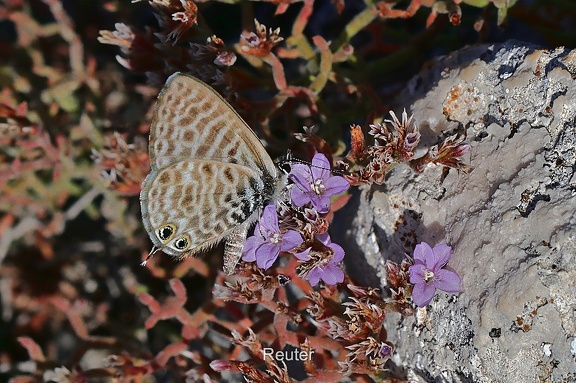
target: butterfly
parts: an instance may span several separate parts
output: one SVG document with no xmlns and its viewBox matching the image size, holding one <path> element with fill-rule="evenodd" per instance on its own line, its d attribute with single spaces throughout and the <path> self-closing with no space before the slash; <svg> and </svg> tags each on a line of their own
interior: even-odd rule
<svg viewBox="0 0 576 383">
<path fill-rule="evenodd" d="M 275 195 L 281 183 L 277 168 L 257 136 L 230 105 L 212 88 L 194 77 L 177 72 L 169 77 L 159 95 L 150 130 L 149 152 L 151 171 L 143 183 L 140 199 L 143 223 L 154 246 L 151 254 L 158 250 L 178 258 L 193 256 L 226 239 L 224 253 L 224 272 L 231 275 L 241 255 L 249 226 L 257 220 L 265 203 Z"/>
</svg>

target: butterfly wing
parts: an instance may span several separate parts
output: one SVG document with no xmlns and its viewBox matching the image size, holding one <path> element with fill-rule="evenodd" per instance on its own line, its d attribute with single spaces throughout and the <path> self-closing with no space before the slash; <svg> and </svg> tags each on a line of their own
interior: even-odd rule
<svg viewBox="0 0 576 383">
<path fill-rule="evenodd" d="M 191 76 L 176 73 L 169 77 L 158 98 L 157 107 L 151 124 L 149 151 L 152 170 L 144 182 L 140 200 L 144 225 L 155 246 L 174 256 L 193 255 L 230 236 L 225 249 L 225 271 L 230 274 L 241 255 L 243 243 L 248 225 L 256 220 L 265 201 L 273 196 L 278 183 L 278 174 L 274 164 L 256 135 L 226 101 L 209 86 Z"/>
<path fill-rule="evenodd" d="M 151 172 L 144 182 L 141 197 L 141 205 L 144 225 L 154 245 L 170 255 L 177 256 L 193 255 L 219 242 L 239 226 L 246 226 L 257 218 L 265 199 L 273 185 L 267 184 L 258 172 L 243 165 L 234 164 L 211 160 L 197 159 L 190 159 L 177 162 Z"/>
<path fill-rule="evenodd" d="M 258 169 L 275 178 L 277 174 L 275 165 L 255 134 L 228 103 L 212 88 L 195 78 L 181 73 L 176 73 L 170 76 L 158 97 L 157 108 L 151 124 L 149 150 L 152 169 L 156 170 L 184 159 L 206 159 L 243 165 L 252 169 Z"/>
</svg>

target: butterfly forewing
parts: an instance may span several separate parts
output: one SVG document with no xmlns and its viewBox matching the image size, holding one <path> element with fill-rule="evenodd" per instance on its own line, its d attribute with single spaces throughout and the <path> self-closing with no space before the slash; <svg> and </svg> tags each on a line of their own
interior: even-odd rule
<svg viewBox="0 0 576 383">
<path fill-rule="evenodd" d="M 220 95 L 207 85 L 192 77 L 177 73 L 169 78 L 159 96 L 156 113 L 151 125 L 150 136 L 150 155 L 153 168 L 160 168 L 183 159 L 211 159 L 228 163 L 236 163 L 255 169 L 260 169 L 272 175 L 276 175 L 276 168 L 258 138 L 227 102 Z"/>
<path fill-rule="evenodd" d="M 223 98 L 207 85 L 192 77 L 176 73 L 169 78 L 159 96 L 156 112 L 151 125 L 149 150 L 152 170 L 144 182 L 141 194 L 141 206 L 144 225 L 154 245 L 169 254 L 176 256 L 192 255 L 217 243 L 232 233 L 233 243 L 227 246 L 226 272 L 231 272 L 235 263 L 241 255 L 242 239 L 249 224 L 257 218 L 265 201 L 271 198 L 277 188 L 278 176 L 274 164 L 255 134 Z"/>
</svg>

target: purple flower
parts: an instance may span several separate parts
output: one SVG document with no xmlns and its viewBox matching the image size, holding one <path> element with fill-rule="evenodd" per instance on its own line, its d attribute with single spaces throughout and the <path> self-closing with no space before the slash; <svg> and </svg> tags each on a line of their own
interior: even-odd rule
<svg viewBox="0 0 576 383">
<path fill-rule="evenodd" d="M 412 298 L 415 304 L 419 307 L 424 307 L 430 302 L 437 288 L 449 293 L 455 293 L 460 291 L 461 278 L 455 272 L 448 270 L 442 269 L 451 257 L 452 248 L 444 243 L 439 244 L 432 248 L 426 243 L 422 242 L 416 246 L 413 255 L 415 264 L 409 267 L 410 281 L 414 286 L 412 294 Z"/>
<path fill-rule="evenodd" d="M 287 251 L 293 249 L 303 241 L 301 235 L 297 232 L 292 230 L 282 233 L 279 228 L 277 215 L 275 205 L 269 205 L 264 208 L 260 221 L 256 225 L 253 236 L 248 237 L 244 246 L 242 259 L 247 262 L 257 261 L 258 267 L 266 269 L 270 268 L 277 258 L 281 251 Z"/>
<path fill-rule="evenodd" d="M 330 197 L 341 193 L 345 191 L 349 188 L 349 183 L 342 177 L 330 175 L 330 164 L 327 158 L 321 153 L 317 153 L 312 160 L 312 166 L 301 164 L 293 164 L 289 176 L 294 183 L 290 191 L 290 196 L 293 203 L 296 207 L 301 207 L 309 203 L 320 213 L 328 213 L 330 206 Z"/>
<path fill-rule="evenodd" d="M 339 264 L 344 259 L 344 251 L 342 247 L 337 244 L 331 242 L 328 233 L 315 235 L 317 236 L 315 237 L 332 250 L 331 258 L 322 255 L 320 261 L 315 263 L 315 264 L 309 271 L 306 276 L 306 278 L 310 283 L 313 286 L 317 285 L 321 279 L 328 285 L 335 285 L 344 281 L 344 274 Z M 300 253 L 293 254 L 301 261 L 308 261 L 312 259 L 310 255 L 311 248 L 308 249 Z"/>
</svg>

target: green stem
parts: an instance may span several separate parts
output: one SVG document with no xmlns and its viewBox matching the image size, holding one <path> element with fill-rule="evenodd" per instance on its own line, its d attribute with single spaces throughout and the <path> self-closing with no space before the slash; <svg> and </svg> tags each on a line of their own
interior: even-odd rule
<svg viewBox="0 0 576 383">
<path fill-rule="evenodd" d="M 349 43 L 350 39 L 363 29 L 369 24 L 377 17 L 378 13 L 372 5 L 368 5 L 368 7 L 354 17 L 346 26 L 336 45 L 335 50 L 337 52 Z"/>
</svg>

